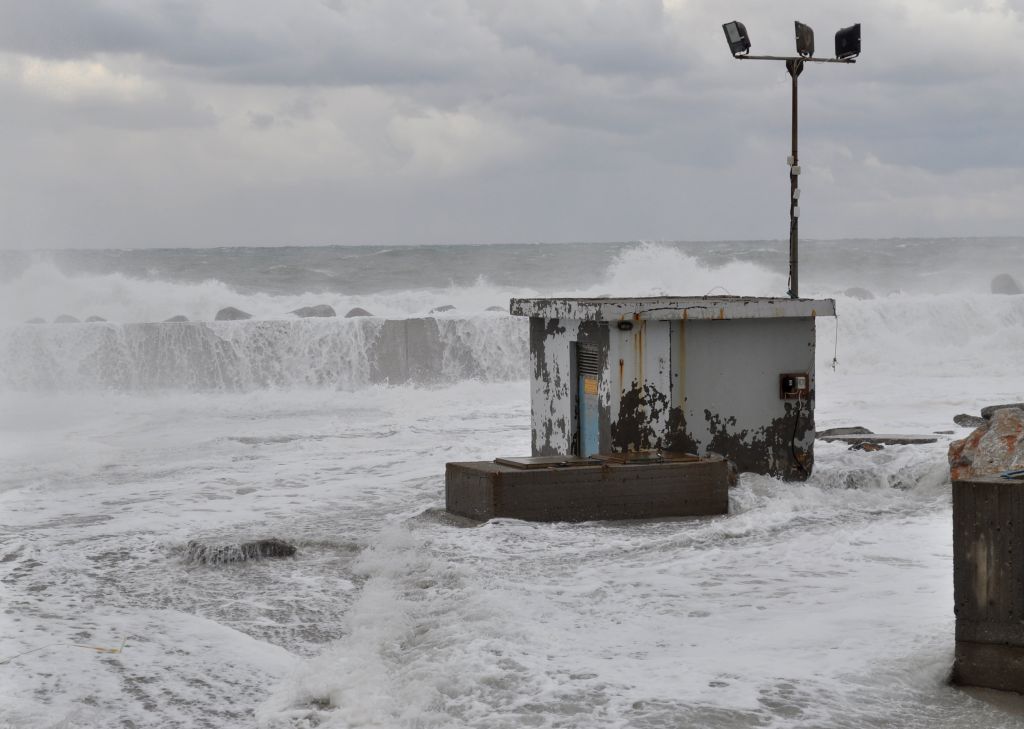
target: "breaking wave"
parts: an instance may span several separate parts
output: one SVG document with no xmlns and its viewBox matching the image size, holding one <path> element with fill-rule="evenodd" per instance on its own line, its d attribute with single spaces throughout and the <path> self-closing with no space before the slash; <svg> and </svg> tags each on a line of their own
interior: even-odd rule
<svg viewBox="0 0 1024 729">
<path fill-rule="evenodd" d="M 495 381 L 522 379 L 528 375 L 528 324 L 506 314 L 509 299 L 517 296 L 776 295 L 785 290 L 785 276 L 753 262 L 732 260 L 712 267 L 670 245 L 647 243 L 621 248 L 590 283 L 543 290 L 528 279 L 520 287 L 496 286 L 482 275 L 469 285 L 416 289 L 416 272 L 393 272 L 389 285 L 406 287 L 363 295 L 245 292 L 216 280 L 189 282 L 130 277 L 122 273 L 70 275 L 49 261 L 36 261 L 0 285 L 0 390 L 207 390 L 244 391 L 267 388 L 323 387 L 350 390 L 373 384 L 446 384 L 468 379 Z M 1024 296 L 1002 296 L 980 293 L 896 293 L 869 300 L 837 296 L 838 338 L 834 318 L 818 319 L 818 369 L 830 363 L 838 343 L 839 374 L 925 370 L 938 376 L 1013 375 L 1024 347 Z M 357 305 L 370 311 L 375 317 L 299 319 L 287 312 L 315 303 L 328 303 L 340 314 Z M 61 313 L 102 316 L 112 321 L 81 324 L 22 324 L 32 316 L 51 320 Z M 232 304 L 254 315 L 249 321 L 210 322 L 218 308 Z M 186 323 L 155 323 L 178 313 L 193 320 Z"/>
<path fill-rule="evenodd" d="M 787 290 L 785 277 L 755 263 L 743 261 L 729 261 L 720 266 L 705 266 L 696 258 L 670 246 L 656 243 L 642 243 L 622 251 L 613 258 L 600 282 L 572 293 L 581 296 L 605 296 L 622 297 L 645 296 L 685 296 L 724 295 L 760 296 L 777 295 Z"/>
<path fill-rule="evenodd" d="M 50 322 L 62 314 L 82 319 L 92 316 L 123 323 L 162 322 L 174 316 L 183 316 L 193 321 L 212 321 L 220 308 L 232 306 L 250 314 L 256 319 L 295 320 L 290 311 L 316 304 L 328 304 L 341 316 L 357 306 L 383 318 L 402 318 L 426 316 L 439 307 L 453 307 L 452 313 L 462 316 L 481 314 L 494 307 L 506 311 L 510 296 L 536 293 L 529 289 L 505 290 L 492 284 L 482 275 L 472 285 L 435 288 L 405 288 L 358 295 L 341 292 L 312 293 L 301 287 L 293 293 L 281 294 L 247 291 L 213 278 L 195 282 L 132 277 L 121 273 L 91 274 L 68 274 L 52 263 L 43 261 L 32 264 L 17 277 L 0 285 L 0 324 L 15 324 L 38 318 Z"/>
<path fill-rule="evenodd" d="M 878 372 L 910 374 L 916 372 L 948 377 L 993 376 L 1013 376 L 1020 372 L 1020 359 L 1024 351 L 1024 296 L 1016 296 L 948 294 L 935 296 L 898 295 L 867 301 L 837 298 L 838 319 L 818 318 L 818 363 L 831 362 L 838 323 L 838 359 L 846 370 L 865 373 Z"/>
</svg>

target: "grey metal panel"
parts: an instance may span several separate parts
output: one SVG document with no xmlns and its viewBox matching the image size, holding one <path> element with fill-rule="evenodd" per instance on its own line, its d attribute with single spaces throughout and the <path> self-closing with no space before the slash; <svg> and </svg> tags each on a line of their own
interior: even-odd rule
<svg viewBox="0 0 1024 729">
<path fill-rule="evenodd" d="M 835 302 L 831 299 L 794 299 L 783 297 L 649 297 L 612 299 L 584 298 L 580 299 L 554 298 L 511 299 L 510 311 L 513 315 L 539 317 L 544 319 L 614 321 L 651 319 L 656 320 L 713 320 L 830 316 L 835 316 Z"/>
<path fill-rule="evenodd" d="M 727 321 L 689 321 L 677 325 L 682 344 L 673 367 L 678 370 L 680 412 L 675 412 L 671 418 L 669 444 L 672 448 L 704 454 L 713 451 L 736 463 L 739 470 L 769 474 L 792 479 L 807 478 L 813 465 L 815 326 L 813 318 L 797 319 L 788 318 L 766 321 L 741 320 Z M 811 389 L 808 401 L 781 400 L 779 396 L 779 375 L 788 372 L 806 372 L 810 377 Z"/>
</svg>

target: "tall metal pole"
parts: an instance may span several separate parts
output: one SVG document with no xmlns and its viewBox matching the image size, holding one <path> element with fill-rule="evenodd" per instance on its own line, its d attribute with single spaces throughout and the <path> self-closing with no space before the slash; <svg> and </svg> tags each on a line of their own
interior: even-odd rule
<svg viewBox="0 0 1024 729">
<path fill-rule="evenodd" d="M 837 58 L 813 58 L 813 34 L 807 54 L 798 56 L 751 55 L 746 52 L 751 47 L 743 25 L 735 21 L 724 26 L 733 56 L 738 60 L 763 60 L 784 61 L 792 82 L 792 151 L 790 169 L 790 237 L 789 296 L 794 299 L 799 297 L 798 244 L 798 222 L 799 214 L 798 187 L 799 165 L 797 137 L 798 133 L 798 85 L 797 78 L 804 68 L 805 63 L 836 63 L 851 64 L 856 62 L 854 57 L 860 53 L 860 24 L 841 30 L 837 35 Z M 801 46 L 801 24 L 797 23 L 797 49 L 799 53 L 805 53 Z M 840 34 L 843 42 L 840 49 Z M 843 57 L 838 57 L 842 49 Z M 811 31 L 805 27 L 803 31 Z"/>
<path fill-rule="evenodd" d="M 790 281 L 789 296 L 794 299 L 799 297 L 798 242 L 798 225 L 799 213 L 797 196 L 799 167 L 798 148 L 798 76 L 802 72 L 804 64 L 802 60 L 786 60 L 787 70 L 791 76 L 792 88 L 792 151 L 790 173 L 790 263 L 789 277 Z"/>
</svg>

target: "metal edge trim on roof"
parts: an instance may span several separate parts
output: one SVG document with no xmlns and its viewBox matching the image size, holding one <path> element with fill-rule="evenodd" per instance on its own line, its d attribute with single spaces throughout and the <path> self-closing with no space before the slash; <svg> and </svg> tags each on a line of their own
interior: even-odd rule
<svg viewBox="0 0 1024 729">
<path fill-rule="evenodd" d="M 763 297 L 653 297 L 647 298 L 597 299 L 551 298 L 534 298 L 514 299 L 510 300 L 510 314 L 535 318 L 615 321 L 627 319 L 674 320 L 754 319 L 761 318 L 802 318 L 824 316 L 835 316 L 835 301 L 831 299 L 799 299 Z"/>
</svg>

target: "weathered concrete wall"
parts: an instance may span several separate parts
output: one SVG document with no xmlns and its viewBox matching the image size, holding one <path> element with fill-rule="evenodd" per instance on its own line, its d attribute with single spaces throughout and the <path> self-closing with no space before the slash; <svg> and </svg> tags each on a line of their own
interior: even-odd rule
<svg viewBox="0 0 1024 729">
<path fill-rule="evenodd" d="M 551 320 L 547 321 L 537 318 L 530 318 L 531 409 L 532 417 L 531 442 L 533 455 L 547 455 L 568 454 L 572 452 L 572 438 L 575 427 L 571 386 L 572 372 L 571 359 L 572 343 L 578 340 L 579 322 Z"/>
<path fill-rule="evenodd" d="M 673 322 L 650 320 L 631 321 L 632 329 L 622 330 L 615 325 L 609 326 L 610 401 L 612 420 L 610 426 L 611 444 L 614 451 L 642 450 L 662 447 L 667 430 L 671 398 L 671 362 Z"/>
<path fill-rule="evenodd" d="M 807 478 L 813 465 L 815 321 L 813 317 L 721 320 L 669 320 L 637 319 L 628 323 L 531 318 L 533 455 L 576 454 L 574 342 L 598 343 L 602 376 L 599 384 L 601 452 L 662 448 L 706 454 L 719 453 L 735 463 L 740 470 L 774 475 L 789 479 Z M 803 401 L 779 399 L 779 376 L 784 373 L 807 373 L 811 383 L 810 397 Z"/>
<path fill-rule="evenodd" d="M 120 323 L 106 322 L 70 325 L 19 325 L 0 328 L 0 389 L 33 390 L 117 389 L 126 390 L 186 389 L 191 390 L 245 390 L 264 387 L 325 386 L 349 389 L 372 384 L 440 384 L 475 378 L 494 382 L 527 377 L 527 322 L 516 318 L 484 317 L 385 320 L 379 318 L 222 321 L 218 322 Z"/>
<path fill-rule="evenodd" d="M 376 338 L 367 349 L 370 356 L 370 381 L 397 384 L 408 382 L 436 382 L 442 379 L 443 346 L 438 336 L 437 322 L 431 318 L 383 321 Z"/>
<path fill-rule="evenodd" d="M 531 375 L 532 451 L 535 456 L 571 454 L 579 450 L 575 440 L 578 432 L 574 351 L 574 344 L 581 343 L 597 347 L 599 365 L 602 373 L 609 369 L 609 330 L 605 322 L 583 322 L 576 320 L 546 320 L 530 318 L 530 371 Z M 610 452 L 612 444 L 610 426 L 612 420 L 610 406 L 612 391 L 607 377 L 601 377 L 599 393 L 599 443 L 602 452 Z"/>
</svg>

